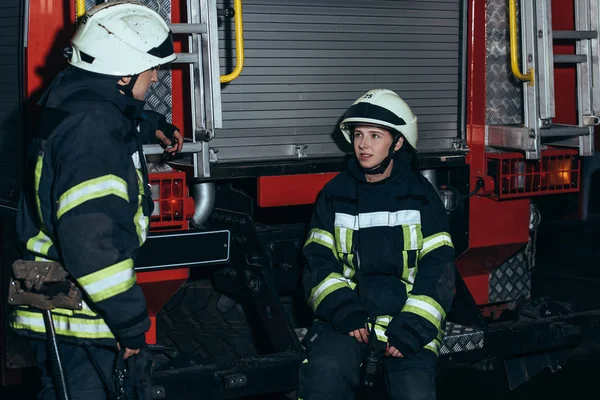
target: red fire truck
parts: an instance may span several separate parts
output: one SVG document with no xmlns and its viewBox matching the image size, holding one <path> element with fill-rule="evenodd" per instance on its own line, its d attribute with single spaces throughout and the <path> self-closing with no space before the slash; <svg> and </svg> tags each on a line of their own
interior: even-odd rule
<svg viewBox="0 0 600 400">
<path fill-rule="evenodd" d="M 300 291 L 301 253 L 312 205 L 324 184 L 343 169 L 351 152 L 336 127 L 345 109 L 362 93 L 377 87 L 392 89 L 408 102 L 419 119 L 419 156 L 423 175 L 437 188 L 449 215 L 457 258 L 457 290 L 440 357 L 441 366 L 498 359 L 506 368 L 510 387 L 515 387 L 544 368 L 559 369 L 567 350 L 598 335 L 600 312 L 577 313 L 547 299 L 531 298 L 531 267 L 534 261 L 536 230 L 541 217 L 535 199 L 562 193 L 580 192 L 582 218 L 586 218 L 591 177 L 600 164 L 594 153 L 594 127 L 600 123 L 599 0 L 328 0 L 142 0 L 167 20 L 175 36 L 178 56 L 170 69 L 160 70 L 159 81 L 148 96 L 148 107 L 165 114 L 187 137 L 183 154 L 166 160 L 159 145 L 145 145 L 155 206 L 150 235 L 139 256 L 137 279 L 145 293 L 153 325 L 146 337 L 155 357 L 153 378 L 155 398 L 228 398 L 296 390 L 298 365 L 305 357 L 301 341 L 312 318 Z M 19 255 L 14 236 L 15 207 L 19 194 L 23 148 L 34 126 L 37 99 L 58 71 L 67 66 L 63 54 L 80 16 L 98 2 L 91 0 L 3 0 L 0 5 L 0 120 L 2 164 L 0 179 L 2 285 L 0 295 L 5 298 L 9 267 Z M 3 325 L 0 329 L 0 380 L 7 385 L 21 381 L 32 362 L 26 346 Z"/>
</svg>

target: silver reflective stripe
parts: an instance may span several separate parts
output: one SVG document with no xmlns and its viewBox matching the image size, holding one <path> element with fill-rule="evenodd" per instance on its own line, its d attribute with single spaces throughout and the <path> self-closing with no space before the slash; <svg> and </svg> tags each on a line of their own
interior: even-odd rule
<svg viewBox="0 0 600 400">
<path fill-rule="evenodd" d="M 348 288 L 353 289 L 356 287 L 356 283 L 353 282 L 349 279 L 345 278 L 341 275 L 336 273 L 330 273 L 319 285 L 315 287 L 311 293 L 309 300 L 309 305 L 315 310 L 318 306 L 331 292 L 344 288 Z"/>
<path fill-rule="evenodd" d="M 102 269 L 85 276 L 78 279 L 78 282 L 93 301 L 98 302 L 124 292 L 130 289 L 135 284 L 136 278 L 135 272 L 133 268 L 134 265 L 132 259 L 127 259 L 118 263 Z"/>
<path fill-rule="evenodd" d="M 328 232 L 324 231 L 325 230 L 312 229 L 307 240 L 310 241 L 314 238 L 316 242 L 321 242 L 321 244 L 325 245 L 329 248 L 334 249 L 334 239 L 332 235 Z"/>
<path fill-rule="evenodd" d="M 59 218 L 70 210 L 90 200 L 103 197 L 110 195 L 114 195 L 123 199 L 129 201 L 126 182 L 122 179 L 114 175 L 108 175 L 89 180 L 81 183 L 66 191 L 59 199 L 58 203 L 57 218 Z"/>
<path fill-rule="evenodd" d="M 408 275 L 407 279 L 410 284 L 414 284 L 415 279 L 417 270 L 416 266 L 412 268 L 408 268 Z"/>
<path fill-rule="evenodd" d="M 53 244 L 52 240 L 43 232 L 41 230 L 36 236 L 28 240 L 26 248 L 34 253 L 36 253 L 45 256 L 47 256 L 50 248 Z"/>
<path fill-rule="evenodd" d="M 429 236 L 423 239 L 423 245 L 419 255 L 419 259 L 423 258 L 424 256 L 440 247 L 445 246 L 453 247 L 451 236 L 446 232 L 439 232 L 439 233 Z"/>
<path fill-rule="evenodd" d="M 432 351 L 436 354 L 438 354 L 440 349 L 440 347 L 439 342 L 435 339 L 426 345 L 424 347 Z"/>
<path fill-rule="evenodd" d="M 343 228 L 355 230 L 374 227 L 393 227 L 405 225 L 412 225 L 421 224 L 421 215 L 419 210 L 401 210 L 394 212 L 385 212 L 361 213 L 357 216 L 341 213 L 336 213 L 335 218 L 334 225 Z M 416 231 L 415 229 L 414 243 L 417 241 Z"/>
<path fill-rule="evenodd" d="M 340 234 L 339 238 L 340 242 L 340 246 L 342 253 L 349 253 L 347 246 L 347 228 L 340 228 L 339 230 Z"/>
<path fill-rule="evenodd" d="M 55 326 L 55 330 L 58 335 L 69 336 L 84 338 L 98 339 L 103 338 L 114 338 L 114 337 L 108 326 L 100 319 L 88 319 L 76 318 L 59 315 L 53 315 L 53 321 Z M 43 318 L 41 314 L 27 311 L 16 310 L 11 326 L 15 329 L 25 329 L 40 333 L 45 333 L 45 328 Z"/>
</svg>

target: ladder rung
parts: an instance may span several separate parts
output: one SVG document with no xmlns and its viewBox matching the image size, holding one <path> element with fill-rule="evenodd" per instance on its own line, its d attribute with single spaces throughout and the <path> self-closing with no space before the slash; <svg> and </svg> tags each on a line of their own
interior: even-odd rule
<svg viewBox="0 0 600 400">
<path fill-rule="evenodd" d="M 176 23 L 174 24 L 169 24 L 169 27 L 173 34 L 203 34 L 207 32 L 207 28 L 206 24 L 200 23 Z"/>
<path fill-rule="evenodd" d="M 190 64 L 199 62 L 199 57 L 197 53 L 176 53 L 177 58 L 173 61 L 173 63 L 186 64 Z"/>
<path fill-rule="evenodd" d="M 181 153 L 197 153 L 202 151 L 202 142 L 184 142 L 183 149 L 182 147 Z M 163 154 L 165 150 L 158 144 L 143 144 L 143 151 L 145 155 Z"/>
<path fill-rule="evenodd" d="M 554 125 L 549 128 L 541 129 L 539 131 L 541 137 L 574 137 L 585 136 L 589 135 L 589 128 L 587 127 L 572 126 L 564 125 Z"/>
<path fill-rule="evenodd" d="M 583 55 L 575 54 L 577 55 L 560 55 L 554 54 L 553 59 L 554 63 L 582 63 L 587 62 L 587 56 Z"/>
<path fill-rule="evenodd" d="M 573 39 L 577 40 L 590 39 L 594 39 L 598 37 L 598 31 L 575 30 L 571 31 L 572 30 L 557 30 L 552 32 L 553 38 L 556 39 Z"/>
</svg>

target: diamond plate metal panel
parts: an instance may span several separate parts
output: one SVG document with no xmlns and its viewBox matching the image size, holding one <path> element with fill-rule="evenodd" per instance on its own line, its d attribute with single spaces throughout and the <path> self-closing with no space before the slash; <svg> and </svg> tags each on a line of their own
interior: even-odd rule
<svg viewBox="0 0 600 400">
<path fill-rule="evenodd" d="M 522 250 L 503 264 L 489 275 L 489 302 L 495 302 L 510 301 L 525 297 L 529 298 L 531 294 L 531 272 L 528 265 L 525 250 Z"/>
<path fill-rule="evenodd" d="M 170 68 L 161 68 L 158 72 L 158 82 L 151 86 L 146 96 L 146 108 L 160 113 L 166 116 L 167 121 L 172 122 L 172 80 Z M 171 23 L 171 0 L 141 0 L 141 2 L 158 13 L 167 23 Z M 86 10 L 96 5 L 96 0 L 86 0 Z"/>
<path fill-rule="evenodd" d="M 446 354 L 469 351 L 483 348 L 484 342 L 484 332 L 476 328 L 465 326 L 456 323 L 448 322 L 446 324 L 446 334 L 444 338 L 440 354 Z"/>
<path fill-rule="evenodd" d="M 524 123 L 522 83 L 517 81 L 512 74 L 510 66 L 509 25 L 508 0 L 487 0 L 487 27 L 486 80 L 487 87 L 486 102 L 486 123 L 491 125 L 519 124 Z M 521 33 L 517 32 L 517 38 Z"/>
</svg>

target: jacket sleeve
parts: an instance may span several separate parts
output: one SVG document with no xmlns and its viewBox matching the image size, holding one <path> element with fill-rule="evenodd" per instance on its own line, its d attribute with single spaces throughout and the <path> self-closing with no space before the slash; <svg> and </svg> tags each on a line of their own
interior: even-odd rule
<svg viewBox="0 0 600 400">
<path fill-rule="evenodd" d="M 305 266 L 303 273 L 303 283 L 307 302 L 318 318 L 329 322 L 340 332 L 347 333 L 360 328 L 364 328 L 367 320 L 367 314 L 360 302 L 355 289 L 356 285 L 351 279 L 350 269 L 344 267 L 337 254 L 334 232 L 334 218 L 332 210 L 326 199 L 325 189 L 320 195 L 315 206 L 310 225 L 310 230 L 303 251 Z"/>
<path fill-rule="evenodd" d="M 75 132 L 68 132 L 53 147 L 53 163 L 55 170 L 53 193 L 55 204 L 53 213 L 56 223 L 56 234 L 64 266 L 75 279 L 84 292 L 86 300 L 101 315 L 115 337 L 126 348 L 139 349 L 144 343 L 144 333 L 150 326 L 144 295 L 137 284 L 132 256 L 141 243 L 139 226 L 133 220 L 140 220 L 140 215 L 129 202 L 138 203 L 138 198 L 130 199 L 139 193 L 128 186 L 137 179 L 134 170 L 120 131 L 111 132 L 107 122 L 87 116 L 73 123 Z"/>
<path fill-rule="evenodd" d="M 418 256 L 418 268 L 412 290 L 409 294 L 406 302 L 401 311 L 390 323 L 386 331 L 390 344 L 398 349 L 405 355 L 409 355 L 424 347 L 428 348 L 437 354 L 441 346 L 445 317 L 450 308 L 454 294 L 455 280 L 455 254 L 449 230 L 449 224 L 443 204 L 430 185 L 430 203 L 425 206 L 421 214 L 422 224 L 423 245 Z"/>
<path fill-rule="evenodd" d="M 151 144 L 159 142 L 156 137 L 156 131 L 161 130 L 169 140 L 173 140 L 175 131 L 179 130 L 176 126 L 167 122 L 166 118 L 163 114 L 149 110 L 144 110 L 142 116 L 140 127 L 140 139 L 143 144 Z"/>
</svg>

